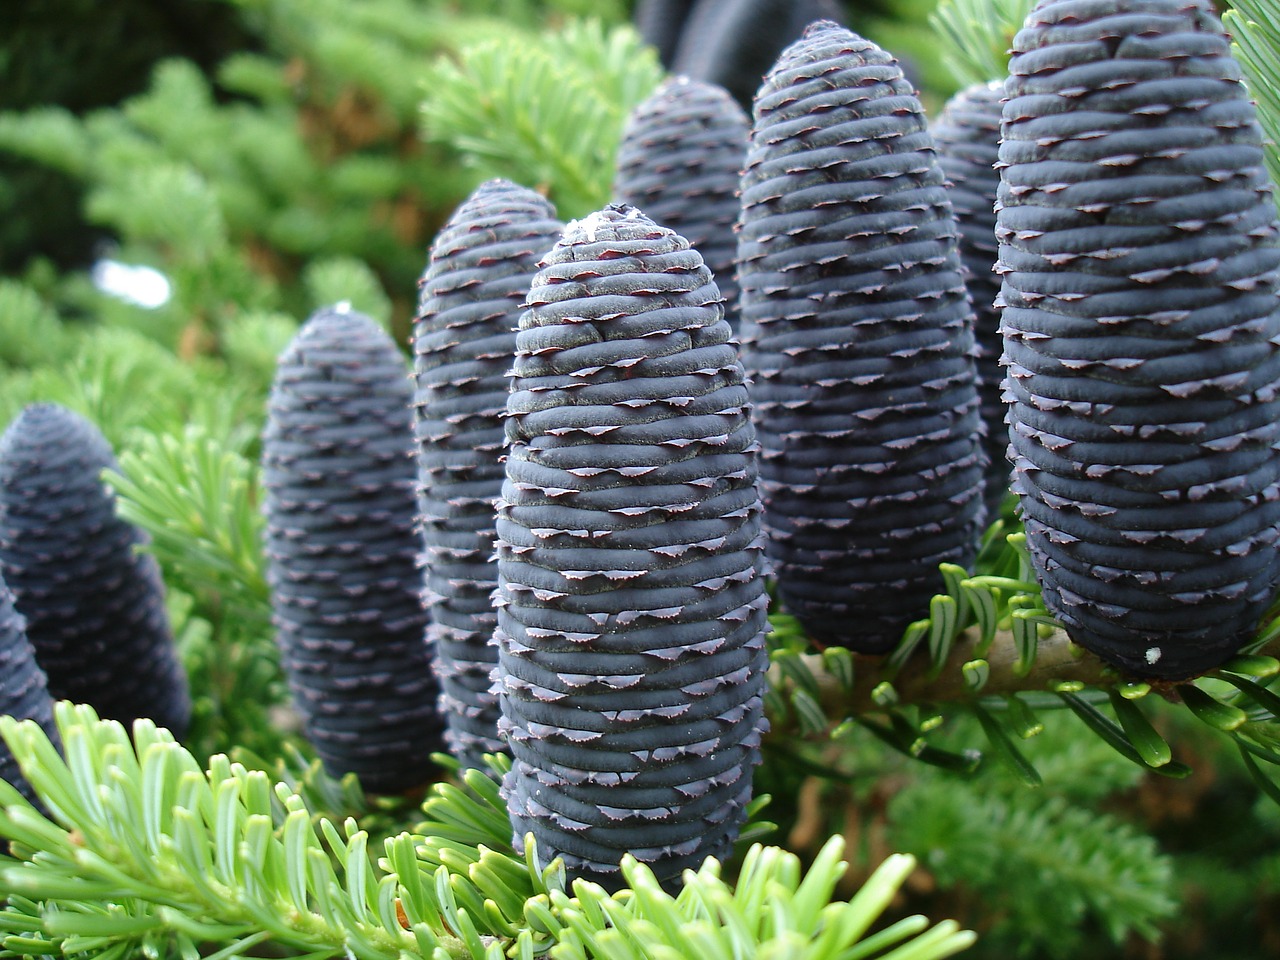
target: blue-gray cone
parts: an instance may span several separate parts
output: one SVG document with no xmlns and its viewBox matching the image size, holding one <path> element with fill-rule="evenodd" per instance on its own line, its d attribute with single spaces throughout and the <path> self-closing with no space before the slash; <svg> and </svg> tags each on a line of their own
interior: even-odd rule
<svg viewBox="0 0 1280 960">
<path fill-rule="evenodd" d="M 268 575 L 282 663 L 307 736 L 331 774 L 356 773 L 366 791 L 386 793 L 410 790 L 430 780 L 433 769 L 430 754 L 442 748 L 442 723 L 436 710 L 438 691 L 425 638 L 426 616 L 421 603 L 420 541 L 415 526 L 415 475 L 410 383 L 404 358 L 388 335 L 369 317 L 341 306 L 315 312 L 281 355 L 269 401 L 263 449 Z"/>
<path fill-rule="evenodd" d="M 497 617 L 490 598 L 498 580 L 493 557 L 495 530 L 494 506 L 503 483 L 504 421 L 509 372 L 515 355 L 517 325 L 539 258 L 553 246 L 563 229 L 549 201 L 533 191 L 502 179 L 480 185 L 436 236 L 422 283 L 413 333 L 415 361 L 414 426 L 418 452 L 418 507 L 425 557 L 425 599 L 430 618 L 428 630 L 441 690 L 441 712 L 446 719 L 449 748 L 465 766 L 484 769 L 483 754 L 506 751 L 497 731 L 499 711 L 490 676 L 498 654 L 491 640 Z"/>
<path fill-rule="evenodd" d="M 165 606 L 164 586 L 156 559 L 138 548 L 148 541 L 143 531 L 117 516 L 115 495 L 100 479 L 104 470 L 118 468 L 112 449 L 97 427 L 78 414 L 57 405 L 42 403 L 25 407 L 0 438 L 0 568 L 26 624 L 27 636 L 47 677 L 51 697 L 89 704 L 103 717 L 129 725 L 144 716 L 181 738 L 191 717 L 187 679 L 176 650 Z"/>
<path fill-rule="evenodd" d="M 983 522 L 983 454 L 972 315 L 957 248 L 957 226 L 920 103 L 892 56 L 833 22 L 813 24 L 768 73 L 756 98 L 751 144 L 743 177 L 739 264 L 742 358 L 752 383 L 768 546 L 782 604 L 817 639 L 873 654 L 888 650 L 942 587 L 938 564 L 971 562 Z"/>
<path fill-rule="evenodd" d="M 1173 679 L 1191 677 L 1220 664 L 1250 639 L 1280 580 L 1280 457 L 1280 311 L 1276 214 L 1255 113 L 1219 21 L 1203 0 L 1052 0 L 1039 4 L 1016 39 L 1004 111 L 998 232 L 1014 483 L 1046 603 L 1074 640 L 1133 676 Z"/>
<path fill-rule="evenodd" d="M 1003 83 L 969 85 L 949 99 L 931 128 L 960 232 L 959 250 L 974 308 L 981 415 L 987 431 L 986 448 L 988 463 L 985 481 L 985 497 L 988 521 L 995 520 L 1010 489 L 1010 465 L 1007 452 L 1009 441 L 1005 404 L 1002 398 L 1003 369 L 999 362 L 1004 348 L 995 303 L 1000 290 L 1000 279 L 994 272 L 997 256 L 995 203 L 1000 176 L 995 167 L 998 157 L 1003 91 Z"/>
<path fill-rule="evenodd" d="M 766 607 L 754 436 L 742 371 L 710 272 L 686 240 L 629 207 L 619 205 L 570 224 L 533 282 L 518 338 L 507 431 L 510 447 L 498 517 L 498 684 L 513 766 L 503 785 L 518 844 L 530 831 L 543 858 L 562 856 L 570 874 L 618 886 L 620 857 L 630 852 L 669 886 L 708 856 L 727 857 L 745 815 L 764 729 Z"/>
<path fill-rule="evenodd" d="M 7 585 L 0 581 L 0 714 L 37 722 L 55 745 L 59 744 L 59 736 L 54 722 L 53 701 L 48 691 L 46 675 L 36 660 L 35 650 L 26 635 L 24 619 L 14 606 L 12 594 Z M 35 801 L 34 792 L 22 774 L 15 758 L 0 739 L 0 778 L 17 788 L 28 800 Z"/>
<path fill-rule="evenodd" d="M 701 254 L 724 298 L 725 317 L 734 331 L 738 329 L 737 284 L 734 276 L 737 239 L 734 230 L 739 211 L 738 190 L 740 172 L 745 159 L 749 127 L 749 119 L 735 100 L 720 86 L 677 76 L 667 81 L 630 113 L 619 148 L 613 188 L 615 200 L 641 209 L 650 219 L 679 233 Z"/>
</svg>

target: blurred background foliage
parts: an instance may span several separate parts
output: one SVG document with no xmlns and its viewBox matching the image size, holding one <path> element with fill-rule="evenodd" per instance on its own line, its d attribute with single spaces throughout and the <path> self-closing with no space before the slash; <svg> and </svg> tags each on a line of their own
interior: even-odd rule
<svg viewBox="0 0 1280 960">
<path fill-rule="evenodd" d="M 274 762 L 301 747 L 274 710 L 283 702 L 259 554 L 256 461 L 263 402 L 277 355 L 307 312 L 346 299 L 406 340 L 429 242 L 456 205 L 481 179 L 500 174 L 547 191 L 567 219 L 607 201 L 614 145 L 627 111 L 649 93 L 669 64 L 630 27 L 639 12 L 626 0 L 27 0 L 0 4 L 0 421 L 34 399 L 62 402 L 98 422 L 120 453 L 122 510 L 152 531 L 198 698 L 191 747 L 201 756 L 228 749 Z M 1160 960 L 1280 954 L 1280 812 L 1259 797 L 1237 757 L 1197 728 L 1177 731 L 1197 772 L 1182 782 L 1144 774 L 1063 715 L 1045 714 L 1045 730 L 1025 745 L 1044 782 L 1033 790 L 995 763 L 964 776 L 907 759 L 857 729 L 808 731 L 780 714 L 759 776 L 781 844 L 811 856 L 831 833 L 844 833 L 858 866 L 847 879 L 849 893 L 891 851 L 913 852 L 921 863 L 898 910 L 954 917 L 983 934 L 970 956 Z M 939 20 L 933 0 L 863 0 L 829 5 L 849 26 L 897 54 L 932 112 L 963 83 L 993 76 L 1024 5 L 1016 0 L 957 0 Z M 978 735 L 959 720 L 945 735 L 960 750 Z M 108 292 L 116 275 L 140 268 L 126 294 Z M 1173 711 L 1155 717 L 1163 732 L 1187 721 Z M 1275 13 L 1259 0 L 1251 5 L 1274 33 Z"/>
</svg>

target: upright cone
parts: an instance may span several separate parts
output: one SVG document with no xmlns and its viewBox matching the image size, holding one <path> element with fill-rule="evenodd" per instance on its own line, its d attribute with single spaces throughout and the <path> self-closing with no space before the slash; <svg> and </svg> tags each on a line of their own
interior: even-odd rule
<svg viewBox="0 0 1280 960">
<path fill-rule="evenodd" d="M 766 612 L 754 441 L 742 371 L 710 272 L 686 240 L 629 207 L 611 207 L 569 225 L 535 279 L 521 326 L 509 406 L 507 477 L 498 516 L 499 678 L 504 727 L 515 763 L 503 786 L 518 844 L 532 831 L 542 858 L 562 856 L 570 874 L 618 886 L 620 858 L 630 852 L 668 885 L 708 856 L 726 857 L 745 815 L 763 729 Z"/>
<path fill-rule="evenodd" d="M 1009 438 L 1002 387 L 1003 371 L 1000 362 L 1004 348 L 996 305 L 1001 281 L 994 271 L 997 255 L 995 204 L 999 185 L 998 160 L 1003 91 L 1003 83 L 971 85 L 950 98 L 931 128 L 960 232 L 959 249 L 974 310 L 981 415 L 986 428 L 987 472 L 984 480 L 988 522 L 995 520 L 1010 489 Z"/>
<path fill-rule="evenodd" d="M 1280 521 L 1280 313 L 1276 211 L 1264 167 L 1260 131 L 1226 36 L 1208 3 L 1194 0 L 1050 0 L 1039 4 L 1016 39 L 1003 117 L 999 227 L 1007 385 L 1015 479 L 1030 548 L 1047 604 L 1077 642 L 1134 676 L 1178 679 L 1194 676 L 1224 661 L 1251 636 L 1280 579 L 1276 542 Z"/>
<path fill-rule="evenodd" d="M 490 598 L 498 579 L 493 557 L 495 533 L 494 506 L 503 485 L 504 420 L 510 371 L 516 350 L 516 326 L 540 257 L 553 246 L 563 229 L 550 202 L 535 192 L 505 180 L 491 180 L 478 187 L 435 238 L 422 282 L 419 309 L 414 325 L 414 427 L 417 444 L 419 521 L 423 538 L 428 631 L 441 689 L 441 707 L 451 751 L 466 766 L 484 769 L 483 755 L 505 750 L 497 731 L 499 711 L 490 676 L 498 654 L 492 638 L 497 618 Z"/>
<path fill-rule="evenodd" d="M 180 737 L 186 732 L 191 707 L 186 675 L 177 654 L 165 606 L 164 586 L 156 559 L 138 548 L 147 541 L 144 532 L 117 516 L 115 496 L 102 480 L 103 470 L 118 468 L 111 446 L 95 425 L 80 415 L 55 404 L 34 404 L 24 409 L 0 438 L 0 565 L 54 698 L 90 704 L 102 716 L 130 726 L 136 718 L 146 717 Z"/>
<path fill-rule="evenodd" d="M 434 768 L 429 756 L 443 745 L 420 594 L 419 539 L 415 527 L 415 479 L 409 381 L 404 358 L 390 337 L 370 318 L 343 306 L 315 312 L 281 355 L 269 401 L 263 448 L 268 574 L 282 663 L 307 735 L 331 775 L 357 773 L 365 790 L 396 793 L 426 783 Z"/>
<path fill-rule="evenodd" d="M 982 478 L 984 465 L 974 357 L 973 320 L 957 248 L 957 227 L 920 103 L 893 57 L 842 27 L 817 22 L 784 53 L 759 90 L 743 180 L 739 263 L 742 357 L 750 379 L 762 452 L 761 475 L 769 549 L 782 603 L 816 638 L 873 654 L 889 650 L 942 586 L 938 563 L 971 561 L 983 521 Z"/>
<path fill-rule="evenodd" d="M 12 594 L 7 585 L 0 581 L 0 714 L 23 720 L 29 719 L 38 723 L 52 742 L 58 745 L 59 737 L 53 716 L 53 700 L 49 694 L 46 675 L 36 660 L 35 650 L 26 636 L 24 619 L 14 606 Z M 35 801 L 35 793 L 20 771 L 17 761 L 0 739 L 0 778 L 14 786 L 29 800 Z"/>
<path fill-rule="evenodd" d="M 633 111 L 623 132 L 614 180 L 614 197 L 620 202 L 635 206 L 656 222 L 683 235 L 700 254 L 712 272 L 724 300 L 725 318 L 736 333 L 738 326 L 738 302 L 735 264 L 737 241 L 734 230 L 739 210 L 737 192 L 740 171 L 745 159 L 750 120 L 723 87 L 678 76 L 665 82 Z"/>
</svg>

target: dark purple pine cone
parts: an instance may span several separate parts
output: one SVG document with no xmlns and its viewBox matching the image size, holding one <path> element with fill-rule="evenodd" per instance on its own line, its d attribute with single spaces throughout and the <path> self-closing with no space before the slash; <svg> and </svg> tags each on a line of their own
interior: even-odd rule
<svg viewBox="0 0 1280 960">
<path fill-rule="evenodd" d="M 416 393 L 413 401 L 418 452 L 418 501 L 425 554 L 428 633 L 433 649 L 450 749 L 464 765 L 484 769 L 483 754 L 506 751 L 496 732 L 499 712 L 490 677 L 498 652 L 491 642 L 496 616 L 490 599 L 497 582 L 494 548 L 494 505 L 503 483 L 504 420 L 510 370 L 515 354 L 517 324 L 539 258 L 553 246 L 563 229 L 550 203 L 537 193 L 507 181 L 493 180 L 479 186 L 436 237 L 421 285 L 419 310 L 414 327 Z"/>
<path fill-rule="evenodd" d="M 750 120 L 722 87 L 678 76 L 664 83 L 632 112 L 622 136 L 613 188 L 618 201 L 640 208 L 648 217 L 687 238 L 710 268 L 725 301 L 725 317 L 734 331 L 738 328 L 737 285 L 734 275 L 737 239 L 733 229 L 739 212 L 738 189 L 740 172 L 745 158 Z"/>
<path fill-rule="evenodd" d="M 37 662 L 35 651 L 25 632 L 25 621 L 15 608 L 12 594 L 5 583 L 0 582 L 0 714 L 36 721 L 55 745 L 60 742 L 53 715 L 53 701 L 48 691 L 46 675 Z M 35 795 L 20 771 L 17 763 L 5 744 L 0 739 L 0 778 L 16 787 L 28 800 L 35 801 Z"/>
<path fill-rule="evenodd" d="M 315 312 L 280 357 L 269 402 L 263 449 L 268 574 L 283 666 L 308 738 L 331 774 L 357 773 L 365 790 L 381 793 L 405 791 L 430 779 L 430 753 L 442 748 L 441 722 L 436 707 L 438 692 L 425 639 L 426 615 L 421 604 L 420 540 L 415 527 L 415 474 L 410 385 L 403 356 L 388 335 L 370 318 L 341 305 Z"/>
<path fill-rule="evenodd" d="M 1016 38 L 1004 117 L 998 225 L 1014 480 L 1046 602 L 1074 640 L 1132 675 L 1180 680 L 1223 662 L 1251 636 L 1280 579 L 1276 542 L 1280 513 L 1280 379 L 1277 223 L 1255 114 L 1219 22 L 1203 0 L 1053 0 L 1040 4 Z"/>
<path fill-rule="evenodd" d="M 1003 83 L 973 84 L 950 98 L 931 128 L 960 232 L 959 249 L 967 286 L 973 302 L 978 359 L 980 410 L 987 430 L 986 447 L 988 463 L 985 484 L 985 499 L 989 521 L 996 519 L 1010 486 L 1010 467 L 1007 455 L 1009 439 L 1001 383 L 1005 374 L 999 363 L 1003 348 L 995 302 L 1000 290 L 1000 279 L 993 271 L 997 257 L 995 200 L 999 181 L 997 169 L 1003 90 Z"/>
<path fill-rule="evenodd" d="M 507 478 L 498 510 L 498 683 L 513 767 L 503 786 L 518 843 L 531 831 L 544 858 L 562 856 L 570 873 L 617 887 L 619 858 L 629 851 L 668 885 L 708 856 L 726 857 L 744 817 L 763 730 L 766 612 L 754 441 L 743 374 L 710 272 L 686 240 L 627 206 L 612 207 L 569 225 L 534 281 L 521 324 L 509 407 Z"/>
<path fill-rule="evenodd" d="M 190 697 L 185 673 L 177 654 L 165 606 L 165 590 L 155 558 L 137 549 L 148 540 L 141 530 L 117 516 L 114 493 L 100 479 L 104 469 L 119 469 L 110 446 L 97 427 L 78 414 L 51 403 L 25 407 L 0 438 L 0 569 L 26 622 L 27 635 L 46 674 L 51 697 L 89 704 L 102 716 L 128 725 L 145 716 L 181 738 L 190 719 Z"/>
<path fill-rule="evenodd" d="M 698 0 L 682 25 L 681 35 L 672 59 L 671 72 L 718 85 L 726 89 L 745 108 L 749 107 L 762 77 L 784 48 L 800 37 L 806 27 L 816 20 L 842 20 L 842 8 L 838 0 Z"/>
<path fill-rule="evenodd" d="M 873 654 L 889 650 L 942 586 L 939 562 L 969 563 L 983 523 L 982 480 L 985 463 L 975 370 L 972 312 L 962 278 L 955 221 L 921 106 L 892 57 L 834 22 L 815 24 L 783 55 L 760 89 L 742 191 L 743 208 L 739 247 L 743 361 L 750 379 L 762 452 L 761 473 L 768 546 L 782 603 L 816 639 Z"/>
</svg>

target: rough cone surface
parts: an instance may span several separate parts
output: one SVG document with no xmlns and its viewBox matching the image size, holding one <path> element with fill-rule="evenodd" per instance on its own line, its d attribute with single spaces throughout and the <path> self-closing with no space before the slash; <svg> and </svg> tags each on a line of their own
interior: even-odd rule
<svg viewBox="0 0 1280 960">
<path fill-rule="evenodd" d="M 614 181 L 614 197 L 638 208 L 657 223 L 672 229 L 689 240 L 711 270 L 725 302 L 725 318 L 736 333 L 738 325 L 737 286 L 734 274 L 737 243 L 734 227 L 739 212 L 738 185 L 747 145 L 749 121 L 742 109 L 723 87 L 678 76 L 664 83 L 632 112 L 622 135 Z"/>
<path fill-rule="evenodd" d="M 761 474 L 768 544 L 782 603 L 817 638 L 870 653 L 887 651 L 942 586 L 937 564 L 971 560 L 983 521 L 982 484 L 984 465 L 974 355 L 973 320 L 957 248 L 957 227 L 920 104 L 893 57 L 848 30 L 830 22 L 814 24 L 782 56 L 759 90 L 742 190 L 743 211 L 739 245 L 742 358 L 750 378 L 762 451 Z"/>
<path fill-rule="evenodd" d="M 148 717 L 181 738 L 190 720 L 190 700 L 186 676 L 173 643 L 159 567 L 152 555 L 140 551 L 147 535 L 116 515 L 114 494 L 100 479 L 104 469 L 119 469 L 111 447 L 96 426 L 78 414 L 52 403 L 25 407 L 0 438 L 0 565 L 54 698 L 90 704 L 101 715 L 130 726 L 137 717 Z"/>
<path fill-rule="evenodd" d="M 464 765 L 484 769 L 483 754 L 506 750 L 497 733 L 499 711 L 490 676 L 498 654 L 491 640 L 497 617 L 490 598 L 498 579 L 494 562 L 495 504 L 503 483 L 504 420 L 510 371 L 516 350 L 516 328 L 539 258 L 553 246 L 563 229 L 550 203 L 535 192 L 501 179 L 481 184 L 436 236 L 422 283 L 418 314 L 414 327 L 415 380 L 414 427 L 418 448 L 418 508 L 424 548 L 426 601 L 431 620 L 428 630 L 441 690 L 441 713 L 446 719 L 449 748 Z"/>
<path fill-rule="evenodd" d="M 959 249 L 974 309 L 981 413 L 987 432 L 986 448 L 988 465 L 985 481 L 985 498 L 988 520 L 994 520 L 1010 488 L 1009 437 L 1001 386 L 1004 372 L 999 362 L 1004 348 L 995 303 L 1000 290 L 1000 279 L 994 272 L 997 256 L 995 205 L 999 181 L 997 168 L 1004 83 L 972 85 L 951 97 L 931 127 L 942 171 L 949 184 L 948 189 L 960 231 Z"/>
<path fill-rule="evenodd" d="M 535 279 L 521 324 L 509 407 L 507 477 L 498 516 L 498 671 L 504 727 L 515 763 L 503 786 L 518 841 L 531 830 L 544 857 L 562 856 L 571 874 L 617 886 L 619 858 L 629 851 L 669 884 L 708 856 L 726 856 L 743 820 L 763 730 L 766 613 L 754 439 L 740 363 L 709 271 L 685 239 L 628 207 L 611 207 L 569 225 Z"/>
<path fill-rule="evenodd" d="M 1277 223 L 1255 115 L 1220 24 L 1205 2 L 1174 0 L 1051 0 L 1037 7 L 1016 39 L 1003 117 L 999 227 L 1007 385 L 1016 489 L 1046 602 L 1075 641 L 1134 675 L 1177 679 L 1201 673 L 1228 658 L 1251 635 L 1280 578 L 1276 541 L 1280 523 L 1280 379 Z"/>
<path fill-rule="evenodd" d="M 314 313 L 280 357 L 270 398 L 263 447 L 268 572 L 282 663 L 308 737 L 331 774 L 356 773 L 367 791 L 395 793 L 428 781 L 433 768 L 429 754 L 442 748 L 442 723 L 436 711 L 438 692 L 425 639 L 415 513 L 415 465 L 410 403 L 412 390 L 402 355 L 384 331 L 365 315 L 338 306 Z"/>
<path fill-rule="evenodd" d="M 48 691 L 46 675 L 37 662 L 34 648 L 26 636 L 24 619 L 15 608 L 11 590 L 0 580 L 0 715 L 8 715 L 21 720 L 30 719 L 36 721 L 55 745 L 60 743 L 53 716 L 53 700 Z M 0 778 L 16 787 L 28 800 L 35 801 L 34 793 L 20 771 L 17 763 L 5 744 L 0 739 Z"/>
</svg>

